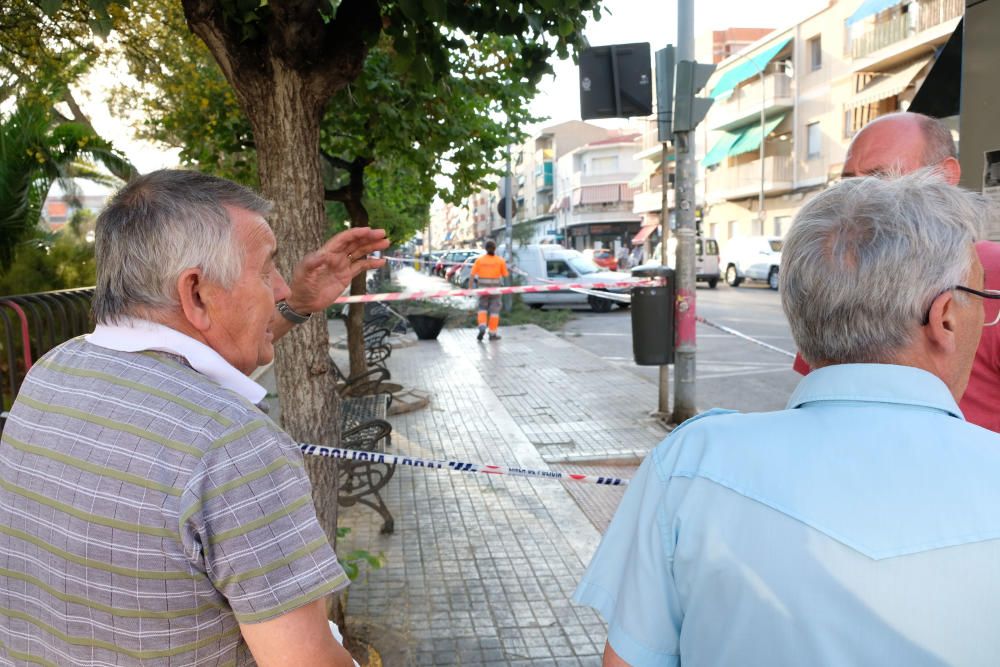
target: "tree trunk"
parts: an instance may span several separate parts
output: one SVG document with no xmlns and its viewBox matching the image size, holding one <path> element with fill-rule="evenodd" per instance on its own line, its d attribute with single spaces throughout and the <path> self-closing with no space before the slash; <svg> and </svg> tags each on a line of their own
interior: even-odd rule
<svg viewBox="0 0 1000 667">
<path fill-rule="evenodd" d="M 362 373 L 368 370 L 364 347 L 363 330 L 364 307 L 350 307 L 347 323 L 347 336 L 351 375 Z M 363 175 L 364 167 L 368 161 L 355 160 L 351 167 L 350 194 L 344 203 L 351 221 L 351 227 L 369 227 L 369 216 L 362 202 L 364 188 Z M 353 295 L 364 295 L 367 291 L 367 275 L 361 274 L 352 280 L 350 292 Z"/>
<path fill-rule="evenodd" d="M 307 96 L 308 87 L 297 73 L 275 64 L 272 81 L 253 90 L 253 112 L 248 114 L 253 125 L 258 157 L 261 189 L 275 204 L 271 219 L 278 243 L 278 266 L 283 276 L 290 277 L 294 266 L 301 257 L 319 247 L 325 240 L 326 221 L 323 186 L 318 149 L 321 105 Z M 337 446 L 340 439 L 340 406 L 329 356 L 329 335 L 325 318 L 318 316 L 295 328 L 281 340 L 276 350 L 276 372 L 284 429 L 297 441 Z M 309 456 L 305 462 L 312 483 L 317 515 L 331 542 L 335 542 L 337 519 L 337 468 L 335 458 Z"/>
</svg>

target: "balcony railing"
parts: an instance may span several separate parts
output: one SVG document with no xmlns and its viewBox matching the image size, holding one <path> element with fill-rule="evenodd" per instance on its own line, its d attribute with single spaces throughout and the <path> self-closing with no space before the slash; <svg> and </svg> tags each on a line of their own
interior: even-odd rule
<svg viewBox="0 0 1000 667">
<path fill-rule="evenodd" d="M 920 0 L 910 5 L 909 11 L 904 14 L 897 13 L 894 7 L 891 17 L 874 23 L 870 28 L 860 35 L 849 40 L 847 51 L 849 56 L 855 59 L 863 58 L 879 50 L 904 40 L 911 36 L 963 15 L 965 4 L 964 0 Z"/>
<path fill-rule="evenodd" d="M 763 76 L 763 94 L 759 76 L 754 77 L 744 85 L 738 87 L 728 99 L 716 105 L 712 111 L 711 128 L 716 129 L 727 129 L 744 124 L 760 113 L 762 102 L 766 112 L 781 108 L 791 108 L 793 104 L 791 78 L 783 73 L 771 73 Z"/>
<path fill-rule="evenodd" d="M 759 159 L 750 162 L 730 167 L 723 165 L 706 173 L 706 198 L 712 201 L 716 201 L 749 196 L 759 192 L 761 187 L 761 168 Z M 791 188 L 793 177 L 793 158 L 789 156 L 771 156 L 764 159 L 764 167 L 763 182 L 765 194 L 785 191 Z"/>
<path fill-rule="evenodd" d="M 656 189 L 655 191 L 641 192 L 635 194 L 633 209 L 633 213 L 643 213 L 662 210 L 662 192 Z M 667 191 L 667 205 L 668 209 L 674 208 L 674 201 L 675 193 L 673 189 Z"/>
</svg>

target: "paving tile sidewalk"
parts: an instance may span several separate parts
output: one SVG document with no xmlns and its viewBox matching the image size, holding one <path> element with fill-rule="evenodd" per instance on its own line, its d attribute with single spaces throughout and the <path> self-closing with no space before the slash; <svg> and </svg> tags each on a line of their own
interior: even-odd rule
<svg viewBox="0 0 1000 667">
<path fill-rule="evenodd" d="M 386 665 L 600 665 L 606 627 L 593 610 L 573 606 L 569 598 L 624 490 L 590 485 L 401 468 L 382 494 L 396 519 L 395 535 L 380 536 L 381 519 L 365 507 L 342 509 L 341 524 L 353 530 L 340 546 L 341 553 L 357 548 L 386 554 L 386 566 L 354 582 L 348 596 L 347 616 L 390 660 Z M 664 437 L 664 430 L 647 417 L 656 400 L 656 387 L 540 328 L 506 327 L 501 342 L 476 343 L 474 329 L 445 330 L 439 339 L 393 351 L 388 363 L 394 382 L 431 391 L 431 407 L 391 418 L 396 453 L 547 469 L 546 458 L 599 454 L 626 449 L 647 451 Z M 614 476 L 631 476 L 635 462 L 630 467 L 604 466 Z M 587 462 L 586 471 L 601 471 L 601 463 Z M 333 350 L 338 363 L 346 351 Z M 331 337 L 342 335 L 333 322 Z M 573 468 L 573 463 L 558 463 L 558 468 Z"/>
</svg>

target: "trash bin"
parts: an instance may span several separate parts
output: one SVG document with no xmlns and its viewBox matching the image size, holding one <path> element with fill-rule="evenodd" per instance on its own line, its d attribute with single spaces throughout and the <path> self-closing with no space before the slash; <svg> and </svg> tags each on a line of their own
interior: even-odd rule
<svg viewBox="0 0 1000 667">
<path fill-rule="evenodd" d="M 637 365 L 660 366 L 674 363 L 675 346 L 674 307 L 676 288 L 675 271 L 667 267 L 657 266 L 632 271 L 633 277 L 654 278 L 662 278 L 666 284 L 657 286 L 640 286 L 632 288 L 631 315 L 634 360 Z"/>
</svg>

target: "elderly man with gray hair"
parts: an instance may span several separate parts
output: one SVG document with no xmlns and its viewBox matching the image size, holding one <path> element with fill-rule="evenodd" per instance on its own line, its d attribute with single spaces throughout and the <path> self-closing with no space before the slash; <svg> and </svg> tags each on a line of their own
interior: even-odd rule
<svg viewBox="0 0 1000 667">
<path fill-rule="evenodd" d="M 781 298 L 798 347 L 815 370 L 801 381 L 784 411 L 743 415 L 715 409 L 681 425 L 648 456 L 629 488 L 574 598 L 599 610 L 610 626 L 604 665 L 996 665 L 1000 648 L 995 622 L 1000 612 L 1000 436 L 965 422 L 956 402 L 964 391 L 983 324 L 984 300 L 998 295 L 983 291 L 983 271 L 974 251 L 979 225 L 990 212 L 980 197 L 947 184 L 936 174 L 919 172 L 896 179 L 852 178 L 815 197 L 801 209 L 784 245 Z"/>
<path fill-rule="evenodd" d="M 94 298 L 95 332 L 55 347 L 31 369 L 9 414 L 0 445 L 0 664 L 89 665 L 352 665 L 351 657 L 336 640 L 326 619 L 325 598 L 349 583 L 314 513 L 310 486 L 297 445 L 256 407 L 266 392 L 246 375 L 273 357 L 273 339 L 288 328 L 289 288 L 275 267 L 276 240 L 266 221 L 271 205 L 246 187 L 196 172 L 163 170 L 143 176 L 124 186 L 98 218 L 96 234 L 97 285 Z M 299 264 L 300 309 L 342 292 L 354 274 L 382 264 L 365 256 L 388 245 L 381 230 L 351 230 L 335 237 Z"/>
</svg>

